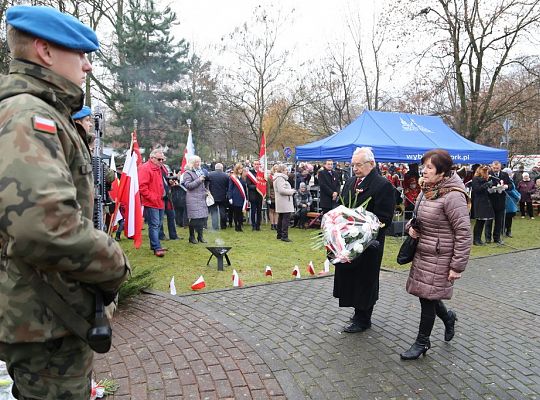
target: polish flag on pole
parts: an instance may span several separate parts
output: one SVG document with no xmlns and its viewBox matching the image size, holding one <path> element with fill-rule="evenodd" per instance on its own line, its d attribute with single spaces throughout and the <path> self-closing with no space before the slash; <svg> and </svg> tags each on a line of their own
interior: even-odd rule
<svg viewBox="0 0 540 400">
<path fill-rule="evenodd" d="M 114 157 L 114 154 L 111 154 L 110 165 L 109 167 L 111 171 L 117 172 L 117 169 Z"/>
<path fill-rule="evenodd" d="M 267 168 L 266 141 L 264 131 L 262 133 L 260 151 L 259 155 L 260 167 L 258 171 L 256 171 L 256 181 L 257 179 L 256 186 L 257 190 L 262 197 L 265 198 L 267 194 L 267 185 L 266 174 Z"/>
<path fill-rule="evenodd" d="M 330 271 L 330 263 L 328 259 L 326 259 L 324 263 L 324 267 L 323 271 L 319 272 L 319 275 L 324 275 L 329 273 Z"/>
<path fill-rule="evenodd" d="M 191 285 L 191 289 L 194 290 L 200 290 L 206 287 L 206 285 L 203 277 L 202 275 Z"/>
<path fill-rule="evenodd" d="M 295 276 L 296 279 L 300 279 L 301 277 L 300 271 L 298 266 L 296 264 L 292 272 L 292 275 Z"/>
<path fill-rule="evenodd" d="M 233 287 L 243 287 L 243 281 L 240 279 L 238 274 L 236 270 L 234 268 L 233 270 L 232 279 L 233 283 Z"/>
<path fill-rule="evenodd" d="M 139 191 L 139 185 L 137 167 L 139 157 L 134 149 L 134 142 L 132 139 L 130 149 L 127 153 L 119 184 L 118 192 L 118 196 L 115 208 L 113 221 L 117 220 L 120 204 L 125 207 L 125 219 L 124 232 L 126 237 L 134 239 L 134 247 L 138 249 L 142 243 L 142 233 L 143 221 L 141 201 Z M 132 137 L 136 141 L 135 131 Z"/>
<path fill-rule="evenodd" d="M 307 272 L 311 275 L 315 275 L 315 272 L 314 268 L 313 263 L 314 262 L 310 261 L 307 267 Z"/>
<path fill-rule="evenodd" d="M 132 133 L 132 137 L 131 148 L 133 152 L 137 155 L 137 167 L 141 165 L 142 163 L 142 158 L 140 150 L 137 139 L 136 131 L 135 129 Z"/>
<path fill-rule="evenodd" d="M 195 155 L 195 151 L 194 147 L 193 142 L 191 127 L 191 122 L 189 122 L 189 129 L 187 141 L 181 165 L 181 169 L 180 173 L 183 174 L 185 171 L 186 166 L 188 161 L 191 156 Z"/>
<path fill-rule="evenodd" d="M 173 276 L 171 280 L 169 285 L 170 293 L 171 295 L 175 295 L 177 294 L 175 285 L 174 276 Z"/>
<path fill-rule="evenodd" d="M 265 276 L 273 276 L 271 267 L 270 266 L 266 266 L 265 271 Z"/>
</svg>

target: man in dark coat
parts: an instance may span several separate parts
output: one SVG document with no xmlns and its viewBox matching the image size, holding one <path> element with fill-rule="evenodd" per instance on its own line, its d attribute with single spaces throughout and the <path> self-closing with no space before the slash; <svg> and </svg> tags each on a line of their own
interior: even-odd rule
<svg viewBox="0 0 540 400">
<path fill-rule="evenodd" d="M 248 175 L 246 180 L 248 189 L 248 195 L 250 206 L 250 219 L 253 231 L 260 231 L 260 227 L 262 215 L 262 207 L 263 197 L 257 189 L 257 184 L 256 180 L 257 174 L 261 167 L 261 164 L 259 160 L 253 161 L 253 169 L 250 169 L 251 176 Z"/>
<path fill-rule="evenodd" d="M 498 161 L 493 161 L 491 165 L 491 170 L 490 179 L 493 184 L 489 196 L 495 214 L 494 223 L 490 220 L 486 221 L 485 230 L 485 234 L 486 242 L 489 243 L 493 240 L 495 243 L 502 244 L 502 235 L 504 224 L 506 195 L 505 191 L 510 185 L 510 178 L 508 174 L 501 171 L 501 163 Z M 497 190 L 498 187 L 501 190 Z"/>
<path fill-rule="evenodd" d="M 323 214 L 336 207 L 340 188 L 340 183 L 338 174 L 333 169 L 333 160 L 326 160 L 323 169 L 320 170 L 318 174 L 318 181 L 320 189 L 320 206 Z"/>
<path fill-rule="evenodd" d="M 226 229 L 227 225 L 227 194 L 229 183 L 229 175 L 223 172 L 223 164 L 217 162 L 214 166 L 215 170 L 210 172 L 208 176 L 209 184 L 209 189 L 214 199 L 215 203 L 209 207 L 212 223 L 212 228 L 215 230 L 220 229 Z"/>
<path fill-rule="evenodd" d="M 354 307 L 355 311 L 351 325 L 345 328 L 343 332 L 352 333 L 366 331 L 371 325 L 371 317 L 375 303 L 378 299 L 379 287 L 379 275 L 383 254 L 386 227 L 391 225 L 395 204 L 395 190 L 391 183 L 385 178 L 379 175 L 375 167 L 376 163 L 371 148 L 357 148 L 352 157 L 352 163 L 354 176 L 350 178 L 345 182 L 342 192 L 343 206 L 357 207 L 371 197 L 366 209 L 374 213 L 385 226 L 380 229 L 377 237 L 378 245 L 371 245 L 360 255 L 350 263 L 336 263 L 333 296 L 339 299 L 339 307 Z"/>
</svg>

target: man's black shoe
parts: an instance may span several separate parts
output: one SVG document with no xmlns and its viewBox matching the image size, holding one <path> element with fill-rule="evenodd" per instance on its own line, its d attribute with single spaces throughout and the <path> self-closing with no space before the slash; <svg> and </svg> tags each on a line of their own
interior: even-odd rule
<svg viewBox="0 0 540 400">
<path fill-rule="evenodd" d="M 497 240 L 495 240 L 495 244 L 496 243 L 499 245 L 503 245 L 504 243 L 505 242 L 501 239 Z"/>
<path fill-rule="evenodd" d="M 491 243 L 492 241 L 492 239 L 490 238 L 486 238 L 485 243 Z"/>
<path fill-rule="evenodd" d="M 281 238 L 281 241 L 288 242 L 292 242 L 292 240 L 288 238 Z"/>
<path fill-rule="evenodd" d="M 361 324 L 357 322 L 353 322 L 353 323 L 345 328 L 344 328 L 343 332 L 348 333 L 357 333 L 362 332 L 370 328 L 371 326 L 370 324 L 369 326 L 361 325 Z"/>
</svg>

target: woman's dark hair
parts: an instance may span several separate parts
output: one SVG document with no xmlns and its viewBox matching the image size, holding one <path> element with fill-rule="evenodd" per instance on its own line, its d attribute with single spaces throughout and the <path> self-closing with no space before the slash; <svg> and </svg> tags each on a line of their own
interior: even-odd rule
<svg viewBox="0 0 540 400">
<path fill-rule="evenodd" d="M 447 151 L 442 149 L 435 149 L 429 151 L 425 153 L 421 160 L 421 164 L 424 165 L 429 159 L 435 167 L 438 174 L 442 172 L 446 176 L 450 176 L 451 170 L 453 163 L 452 159 Z"/>
</svg>

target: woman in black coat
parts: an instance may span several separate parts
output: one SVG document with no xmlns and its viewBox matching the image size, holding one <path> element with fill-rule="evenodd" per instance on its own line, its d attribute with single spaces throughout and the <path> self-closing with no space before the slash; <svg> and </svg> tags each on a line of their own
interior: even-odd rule
<svg viewBox="0 0 540 400">
<path fill-rule="evenodd" d="M 367 210 L 373 212 L 386 227 L 379 230 L 377 238 L 378 246 L 369 246 L 366 250 L 350 263 L 340 263 L 336 264 L 334 281 L 333 296 L 339 299 L 339 307 L 354 307 L 355 313 L 352 319 L 352 324 L 344 329 L 344 332 L 353 333 L 364 331 L 371 327 L 371 315 L 379 294 L 379 274 L 384 250 L 385 230 L 391 224 L 395 207 L 394 188 L 388 180 L 379 175 L 375 167 L 375 161 L 372 151 L 368 148 L 360 148 L 354 152 L 352 162 L 354 175 L 345 182 L 342 192 L 343 205 L 350 207 L 357 207 L 371 197 L 371 199 L 367 205 Z"/>
<path fill-rule="evenodd" d="M 489 195 L 488 190 L 493 184 L 488 175 L 489 167 L 484 165 L 477 168 L 471 183 L 472 191 L 472 208 L 474 211 L 472 218 L 476 219 L 473 234 L 473 245 L 484 245 L 484 243 L 481 239 L 486 220 L 493 220 L 495 215 L 494 212 Z"/>
</svg>

